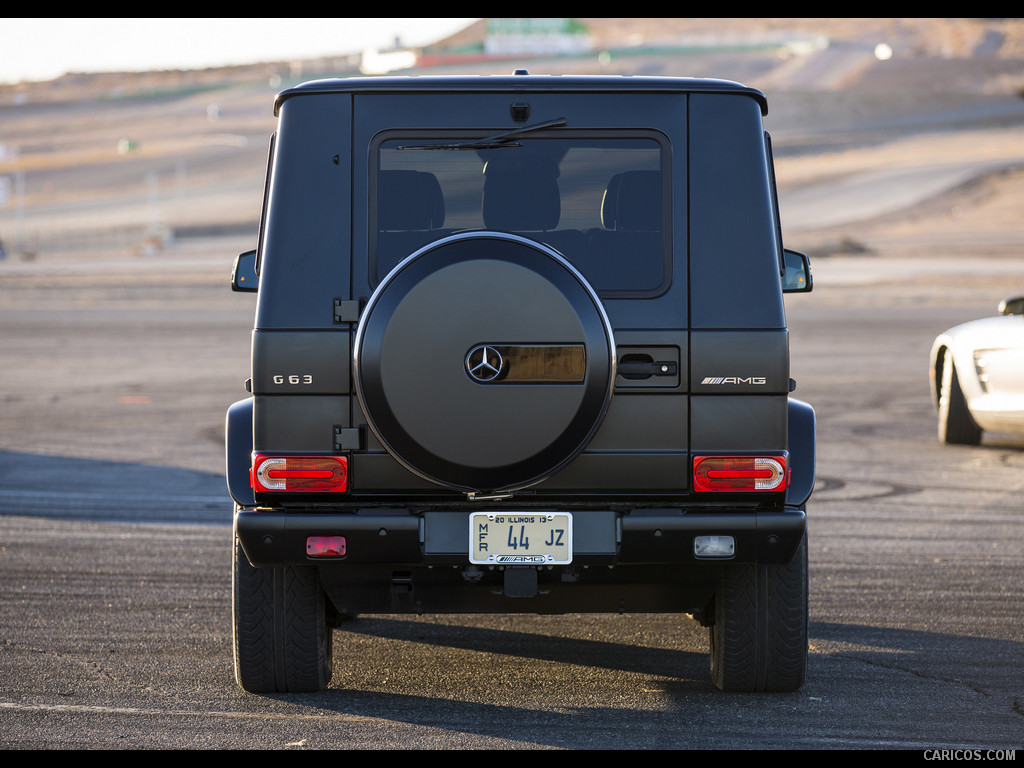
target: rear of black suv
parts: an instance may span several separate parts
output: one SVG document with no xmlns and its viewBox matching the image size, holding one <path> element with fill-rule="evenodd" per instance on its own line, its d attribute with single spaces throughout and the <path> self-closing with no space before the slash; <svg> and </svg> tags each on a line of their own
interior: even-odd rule
<svg viewBox="0 0 1024 768">
<path fill-rule="evenodd" d="M 310 82 L 279 95 L 258 251 L 239 258 L 233 285 L 260 289 L 252 345 L 251 397 L 232 405 L 227 417 L 227 475 L 235 511 L 234 605 L 236 678 L 247 691 L 315 691 L 331 678 L 332 627 L 343 618 L 367 613 L 496 612 L 674 612 L 691 614 L 710 628 L 712 678 L 723 690 L 795 690 L 803 681 L 807 647 L 807 555 L 805 505 L 814 483 L 814 415 L 810 407 L 792 398 L 783 291 L 811 288 L 806 258 L 782 248 L 762 94 L 731 82 L 681 79 L 516 76 L 503 77 L 375 78 Z"/>
</svg>

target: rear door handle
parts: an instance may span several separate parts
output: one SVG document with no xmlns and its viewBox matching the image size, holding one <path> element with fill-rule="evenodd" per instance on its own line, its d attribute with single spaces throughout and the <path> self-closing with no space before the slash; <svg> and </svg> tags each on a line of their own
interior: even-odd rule
<svg viewBox="0 0 1024 768">
<path fill-rule="evenodd" d="M 627 377 L 672 376 L 677 374 L 677 363 L 673 361 L 655 361 L 651 362 L 643 361 L 630 361 L 619 363 L 616 370 L 618 374 Z"/>
</svg>

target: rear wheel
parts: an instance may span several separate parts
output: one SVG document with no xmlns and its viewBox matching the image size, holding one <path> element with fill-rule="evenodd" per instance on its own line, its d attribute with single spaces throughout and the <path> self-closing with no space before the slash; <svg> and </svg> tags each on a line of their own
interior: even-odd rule
<svg viewBox="0 0 1024 768">
<path fill-rule="evenodd" d="M 791 562 L 785 565 L 740 565 L 727 567 L 715 596 L 714 623 L 709 629 L 711 677 L 716 687 L 724 691 L 757 691 L 782 692 L 798 690 L 804 682 L 808 642 L 807 637 L 808 593 L 807 541 L 806 534 Z"/>
<path fill-rule="evenodd" d="M 332 676 L 332 632 L 327 620 L 327 602 L 316 568 L 284 566 L 255 568 L 250 564 L 236 536 L 234 546 L 232 595 L 234 620 L 234 661 L 236 680 L 243 689 L 250 692 L 309 692 L 324 689 Z"/>
<path fill-rule="evenodd" d="M 938 436 L 941 443 L 950 444 L 976 445 L 980 443 L 982 431 L 971 415 L 959 382 L 951 350 L 946 350 L 944 354 L 941 387 L 938 408 Z"/>
</svg>

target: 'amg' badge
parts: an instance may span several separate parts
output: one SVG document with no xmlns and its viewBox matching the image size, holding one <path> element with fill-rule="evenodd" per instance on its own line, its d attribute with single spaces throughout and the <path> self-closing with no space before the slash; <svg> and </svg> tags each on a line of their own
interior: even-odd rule
<svg viewBox="0 0 1024 768">
<path fill-rule="evenodd" d="M 702 385 L 750 384 L 753 385 L 766 385 L 766 377 L 705 377 L 701 382 Z"/>
</svg>

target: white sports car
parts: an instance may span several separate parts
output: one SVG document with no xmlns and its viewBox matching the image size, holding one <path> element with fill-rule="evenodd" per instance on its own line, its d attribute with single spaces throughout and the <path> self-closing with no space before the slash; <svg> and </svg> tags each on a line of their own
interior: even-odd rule
<svg viewBox="0 0 1024 768">
<path fill-rule="evenodd" d="M 941 442 L 956 444 L 978 444 L 984 430 L 1024 434 L 1024 295 L 1000 301 L 999 308 L 1000 316 L 975 320 L 953 327 L 937 337 L 931 349 L 930 362 L 931 391 L 938 413 L 938 435 Z"/>
</svg>

